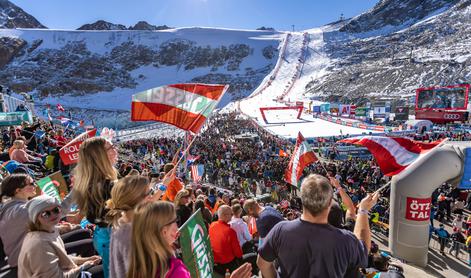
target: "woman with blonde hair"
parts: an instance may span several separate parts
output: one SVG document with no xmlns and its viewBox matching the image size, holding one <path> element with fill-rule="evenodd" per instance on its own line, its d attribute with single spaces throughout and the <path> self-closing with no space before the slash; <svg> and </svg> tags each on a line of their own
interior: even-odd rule
<svg viewBox="0 0 471 278">
<path fill-rule="evenodd" d="M 164 278 L 191 278 L 190 274 L 183 262 L 175 257 L 175 253 L 173 244 L 177 239 L 179 234 L 178 232 L 176 212 L 173 204 L 165 201 L 141 203 L 136 207 L 134 212 L 132 232 L 131 251 L 129 270 L 127 274 L 127 278 L 145 278 L 149 277 Z M 231 274 L 230 278 L 247 278 L 251 277 L 251 267 L 250 263 L 245 263 Z"/>
<path fill-rule="evenodd" d="M 173 243 L 178 239 L 178 233 L 177 218 L 175 208 L 172 203 L 164 201 L 159 201 L 150 203 L 142 203 L 137 206 L 134 213 L 132 232 L 130 265 L 127 275 L 128 278 L 145 278 L 149 277 L 166 278 L 189 278 L 190 274 L 183 263 L 175 257 Z"/>
<path fill-rule="evenodd" d="M 178 227 L 180 227 L 189 219 L 192 214 L 192 209 L 189 205 L 190 201 L 189 202 L 190 195 L 189 191 L 184 189 L 185 190 L 180 190 L 176 195 L 175 197 L 174 204 L 176 208 L 177 220 Z"/>
<path fill-rule="evenodd" d="M 105 206 L 105 202 L 111 198 L 111 190 L 117 178 L 117 172 L 113 165 L 117 162 L 117 149 L 107 140 L 100 137 L 94 137 L 86 140 L 81 144 L 79 151 L 79 160 L 75 169 L 74 186 L 71 193 L 73 201 L 76 203 L 82 214 L 86 217 L 89 222 L 95 224 L 93 239 L 95 249 L 102 258 L 105 277 L 108 277 L 110 232 L 109 224 L 105 218 L 108 211 Z"/>
<path fill-rule="evenodd" d="M 130 247 L 134 209 L 138 204 L 149 201 L 152 201 L 159 198 L 161 194 L 155 194 L 149 184 L 148 178 L 140 175 L 128 176 L 118 181 L 111 191 L 111 199 L 106 203 L 109 210 L 107 216 L 108 222 L 112 224 L 112 229 L 110 245 L 110 277 L 125 277 L 127 272 L 130 253 Z"/>
</svg>

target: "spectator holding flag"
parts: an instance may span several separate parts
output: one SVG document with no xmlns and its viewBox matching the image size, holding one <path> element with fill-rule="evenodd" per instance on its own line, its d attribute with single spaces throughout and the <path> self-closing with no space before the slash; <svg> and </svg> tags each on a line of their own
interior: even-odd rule
<svg viewBox="0 0 471 278">
<path fill-rule="evenodd" d="M 333 195 L 333 191 L 328 179 L 322 176 L 315 174 L 304 179 L 301 186 L 301 196 L 303 208 L 303 212 L 300 219 L 278 223 L 269 233 L 264 243 L 260 248 L 257 262 L 262 272 L 263 277 L 277 277 L 276 270 L 272 262 L 277 259 L 280 268 L 279 277 L 343 277 L 351 275 L 358 271 L 359 267 L 366 267 L 368 262 L 368 252 L 370 248 L 371 238 L 368 221 L 368 212 L 375 204 L 379 197 L 378 193 L 366 197 L 360 202 L 359 209 L 353 234 L 346 230 L 338 229 L 328 224 L 328 217 Z"/>
<path fill-rule="evenodd" d="M 175 169 L 174 171 L 175 165 L 172 163 L 168 163 L 164 165 L 164 170 L 165 174 L 170 181 L 169 181 L 167 189 L 162 199 L 165 200 L 173 202 L 175 199 L 176 195 L 179 191 L 183 189 L 183 184 L 176 178 L 175 173 Z"/>
<path fill-rule="evenodd" d="M 113 166 L 117 161 L 117 151 L 113 144 L 102 137 L 94 137 L 86 140 L 81 144 L 79 152 L 79 160 L 75 172 L 75 181 L 74 187 L 70 194 L 83 215 L 85 215 L 88 221 L 96 225 L 93 237 L 95 249 L 102 258 L 105 277 L 108 277 L 109 273 L 110 228 L 108 222 L 105 217 L 108 211 L 104 202 L 111 198 L 111 191 L 115 181 L 117 180 L 117 171 Z"/>
</svg>

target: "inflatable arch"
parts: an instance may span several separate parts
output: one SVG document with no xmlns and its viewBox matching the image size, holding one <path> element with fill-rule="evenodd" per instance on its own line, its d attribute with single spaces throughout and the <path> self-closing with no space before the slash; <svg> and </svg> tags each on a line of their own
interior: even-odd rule
<svg viewBox="0 0 471 278">
<path fill-rule="evenodd" d="M 392 178 L 391 183 L 390 214 L 389 247 L 393 255 L 406 260 L 421 267 L 426 267 L 428 259 L 428 237 L 430 220 L 431 198 L 432 192 L 445 182 L 449 182 L 454 185 L 458 183 L 463 175 L 464 167 L 464 154 L 465 148 L 471 148 L 471 142 L 447 142 L 446 144 L 439 146 L 422 157 L 418 159 L 405 170 Z"/>
</svg>

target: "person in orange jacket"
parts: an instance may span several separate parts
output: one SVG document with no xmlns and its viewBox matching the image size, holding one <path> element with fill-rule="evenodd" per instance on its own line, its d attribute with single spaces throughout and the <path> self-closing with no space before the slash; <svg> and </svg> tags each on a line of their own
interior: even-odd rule
<svg viewBox="0 0 471 278">
<path fill-rule="evenodd" d="M 164 165 L 164 171 L 166 176 L 168 173 L 170 176 L 170 181 L 167 186 L 167 189 L 165 193 L 162 198 L 162 200 L 165 200 L 173 202 L 177 193 L 181 190 L 183 189 L 183 185 L 181 181 L 175 176 L 175 171 L 173 171 L 174 167 L 175 167 L 173 163 L 168 163 Z M 173 172 L 169 174 L 171 170 Z"/>
<path fill-rule="evenodd" d="M 205 207 L 209 209 L 211 211 L 212 215 L 215 215 L 217 212 L 220 206 L 224 204 L 222 201 L 218 200 L 218 198 L 216 195 L 216 190 L 213 188 L 212 187 L 209 191 L 209 195 L 208 196 L 205 200 Z"/>
</svg>

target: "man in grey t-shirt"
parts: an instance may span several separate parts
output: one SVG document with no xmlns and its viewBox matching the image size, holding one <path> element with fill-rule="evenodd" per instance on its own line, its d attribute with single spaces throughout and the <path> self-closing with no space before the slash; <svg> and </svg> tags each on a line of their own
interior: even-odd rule
<svg viewBox="0 0 471 278">
<path fill-rule="evenodd" d="M 290 221 L 284 221 L 277 224 L 269 233 L 259 251 L 257 263 L 264 277 L 292 277 L 354 277 L 358 272 L 358 267 L 367 267 L 367 259 L 371 238 L 368 222 L 368 211 L 376 202 L 379 196 L 378 194 L 370 195 L 366 197 L 361 201 L 355 226 L 354 233 L 336 228 L 328 224 L 329 209 L 332 201 L 333 191 L 329 182 L 325 177 L 318 175 L 311 175 L 303 180 L 301 187 L 301 197 L 303 205 L 303 213 L 301 219 Z M 277 272 L 272 262 L 277 260 L 279 267 Z"/>
</svg>

